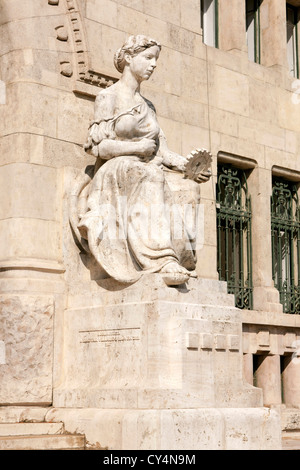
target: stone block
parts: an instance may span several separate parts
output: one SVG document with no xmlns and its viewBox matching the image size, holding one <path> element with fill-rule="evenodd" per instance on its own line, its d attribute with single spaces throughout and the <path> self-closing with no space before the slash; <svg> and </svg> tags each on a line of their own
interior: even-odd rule
<svg viewBox="0 0 300 470">
<path fill-rule="evenodd" d="M 44 87 L 35 83 L 21 82 L 16 83 L 12 83 L 7 86 L 7 111 L 0 123 L 0 130 L 6 135 L 16 133 L 28 133 L 56 137 L 56 131 L 57 95 L 57 91 L 49 87 Z M 35 100 L 31 100 L 31 96 L 35 96 Z"/>
<path fill-rule="evenodd" d="M 217 108 L 244 116 L 249 116 L 249 84 L 248 77 L 232 70 L 226 69 L 217 65 L 214 68 L 213 72 L 211 71 L 213 82 L 210 89 L 211 99 L 211 105 Z"/>
<path fill-rule="evenodd" d="M 0 424 L 11 424 L 13 425 L 17 423 L 39 423 L 44 421 L 46 415 L 49 410 L 49 407 L 35 406 L 29 406 L 5 406 L 0 408 Z"/>
<path fill-rule="evenodd" d="M 296 341 L 296 333 L 286 332 L 284 336 L 284 344 L 285 348 L 292 349 L 296 349 L 297 346 Z"/>
<path fill-rule="evenodd" d="M 211 127 L 216 131 L 227 135 L 238 136 L 238 116 L 234 113 L 222 110 L 223 109 L 212 108 L 210 111 L 210 119 Z"/>
<path fill-rule="evenodd" d="M 199 32 L 199 18 L 201 18 L 201 6 L 197 0 L 192 0 L 187 3 L 183 1 L 178 2 L 180 6 L 180 10 L 181 14 L 180 18 L 182 27 L 189 30 L 195 32 L 198 36 Z"/>
<path fill-rule="evenodd" d="M 257 80 L 250 80 L 249 83 L 250 116 L 253 119 L 260 121 L 267 122 L 273 125 L 278 123 L 278 110 L 277 93 L 277 89 L 273 86 L 268 86 L 264 83 L 262 83 Z"/>
<path fill-rule="evenodd" d="M 0 399 L 0 404 L 50 404 L 52 400 L 53 334 L 53 319 L 54 311 L 53 298 L 49 296 L 9 295 L 2 295 L 0 299 L 0 322 L 1 340 L 5 345 L 5 363 L 0 365 L 0 378 L 1 382 Z"/>
<path fill-rule="evenodd" d="M 187 54 L 180 54 L 181 58 L 181 96 L 189 98 L 204 104 L 208 104 L 207 87 L 207 69 L 206 64 L 204 60 L 197 57 L 194 57 Z"/>
<path fill-rule="evenodd" d="M 27 258 L 29 267 L 32 259 L 39 260 L 50 260 L 57 261 L 61 260 L 60 231 L 60 224 L 55 221 L 36 219 L 16 218 L 14 219 L 5 219 L 0 222 L 0 258 L 2 267 L 4 267 L 6 261 L 13 261 Z M 35 234 L 39 234 L 38 238 Z"/>
<path fill-rule="evenodd" d="M 237 335 L 228 335 L 227 339 L 228 345 L 227 345 L 229 350 L 234 351 L 239 351 L 240 347 L 240 337 Z"/>
<path fill-rule="evenodd" d="M 200 128 L 189 124 L 180 125 L 180 130 L 182 142 L 182 154 L 187 155 L 195 148 L 204 148 L 209 149 L 210 145 L 209 137 L 209 133 L 208 129 L 204 128 Z"/>
<path fill-rule="evenodd" d="M 0 151 L 2 156 L 1 161 L 1 166 L 11 163 L 20 162 L 29 162 L 30 158 L 30 153 L 27 151 L 30 146 L 30 135 L 21 133 L 13 133 L 13 134 L 2 136 L 0 142 Z"/>
<path fill-rule="evenodd" d="M 215 349 L 218 350 L 226 350 L 227 343 L 226 338 L 226 336 L 222 334 L 218 334 L 214 336 L 215 345 Z"/>
<path fill-rule="evenodd" d="M 93 110 L 93 106 L 92 102 L 82 97 L 78 99 L 73 95 L 69 93 L 61 92 L 58 99 L 57 129 L 57 138 L 69 142 L 77 143 L 78 145 L 82 145 L 86 140 L 87 131 Z"/>
<path fill-rule="evenodd" d="M 298 100 L 293 99 L 293 93 L 289 92 L 285 90 L 278 90 L 278 99 L 280 100 L 279 117 L 278 121 L 280 126 L 284 129 L 288 129 L 290 131 L 298 132 L 300 119 L 299 116 L 299 105 Z"/>
<path fill-rule="evenodd" d="M 25 19 L 40 16 L 44 17 L 53 15 L 53 7 L 51 7 L 50 0 L 46 1 L 42 0 L 36 0 L 33 2 L 28 2 L 20 4 L 17 0 L 10 0 L 7 2 L 2 2 L 0 8 L 0 16 L 6 20 L 6 22 L 12 22 L 16 20 Z M 63 14 L 64 10 L 63 1 L 59 6 L 59 0 L 52 0 L 52 4 L 56 4 L 55 14 Z"/>
<path fill-rule="evenodd" d="M 266 348 L 270 346 L 270 334 L 268 330 L 262 330 L 258 332 L 257 337 L 257 343 L 258 347 L 266 347 Z"/>
<path fill-rule="evenodd" d="M 186 335 L 186 345 L 187 349 L 199 350 L 199 335 L 194 333 L 187 332 Z"/>
<path fill-rule="evenodd" d="M 208 349 L 212 350 L 214 345 L 213 336 L 212 334 L 206 333 L 208 334 L 202 333 L 200 337 L 201 341 L 201 348 L 204 349 Z"/>
<path fill-rule="evenodd" d="M 233 450 L 253 450 L 274 449 L 281 450 L 281 430 L 278 426 L 278 420 L 281 420 L 278 411 L 265 408 L 263 409 L 252 409 L 245 410 L 240 415 L 240 410 L 223 410 L 223 414 L 226 428 L 226 447 Z M 264 426 L 265 422 L 267 424 L 266 429 Z"/>
<path fill-rule="evenodd" d="M 86 18 L 99 23 L 100 24 L 109 26 L 114 27 L 117 21 L 118 7 L 117 2 L 109 0 L 88 0 L 86 3 L 86 12 L 85 14 Z"/>
<path fill-rule="evenodd" d="M 2 193 L 2 202 L 0 210 L 0 219 L 24 218 L 28 218 L 48 220 L 58 220 L 59 195 L 59 181 L 57 172 L 55 169 L 43 166 L 23 163 L 16 163 L 3 166 L 0 169 L 0 185 Z M 39 136 L 35 136 L 35 140 L 37 144 L 36 149 L 42 157 L 42 149 L 39 145 L 43 146 L 43 137 Z M 26 199 L 26 205 L 23 203 Z"/>
<path fill-rule="evenodd" d="M 55 37 L 55 27 L 65 19 L 64 14 L 60 15 L 41 15 L 41 11 L 43 11 L 43 6 L 37 14 L 30 17 L 21 18 L 16 21 L 13 20 L 1 25 L 0 38 L 0 55 L 8 53 L 14 50 L 22 50 L 26 49 L 39 50 L 48 50 L 48 37 Z M 11 7 L 6 7 L 7 12 L 12 11 Z M 13 14 L 17 14 L 19 8 L 17 8 Z M 36 5 L 40 4 L 40 1 L 36 3 Z M 9 41 L 5 40 L 9 36 Z M 35 34 L 32 33 L 34 30 Z"/>
</svg>

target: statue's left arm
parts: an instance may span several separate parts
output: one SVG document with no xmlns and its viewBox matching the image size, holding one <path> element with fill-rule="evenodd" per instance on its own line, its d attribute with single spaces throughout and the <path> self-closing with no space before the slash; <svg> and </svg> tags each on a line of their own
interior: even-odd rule
<svg viewBox="0 0 300 470">
<path fill-rule="evenodd" d="M 180 172 L 184 172 L 185 166 L 187 162 L 186 158 L 172 151 L 168 148 L 167 141 L 165 135 L 161 129 L 159 137 L 159 145 L 160 153 L 163 158 L 163 165 L 171 169 L 176 170 Z"/>
<path fill-rule="evenodd" d="M 191 178 L 191 176 L 186 173 L 186 168 L 188 163 L 190 159 L 194 157 L 195 152 L 193 152 L 186 157 L 180 155 L 170 150 L 168 147 L 166 137 L 161 129 L 159 138 L 160 146 L 160 152 L 163 159 L 163 164 L 170 169 L 184 173 L 187 177 Z M 202 183 L 206 182 L 210 179 L 211 175 L 211 170 L 206 170 L 195 174 L 192 178 L 198 183 Z M 197 149 L 196 153 L 199 151 Z"/>
</svg>

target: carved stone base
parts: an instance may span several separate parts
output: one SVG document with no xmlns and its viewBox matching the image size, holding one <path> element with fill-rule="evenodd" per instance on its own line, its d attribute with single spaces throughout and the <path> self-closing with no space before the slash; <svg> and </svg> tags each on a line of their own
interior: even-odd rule
<svg viewBox="0 0 300 470">
<path fill-rule="evenodd" d="M 243 383 L 242 366 L 242 327 L 240 311 L 232 306 L 233 298 L 224 291 L 225 285 L 217 281 L 191 279 L 187 285 L 171 288 L 166 286 L 160 275 L 147 275 L 141 281 L 129 287 L 121 289 L 114 280 L 101 280 L 97 294 L 76 298 L 77 308 L 71 307 L 65 311 L 65 345 L 64 382 L 54 390 L 54 406 L 74 407 L 135 408 L 184 408 L 225 406 L 260 406 L 262 402 L 261 391 Z"/>
<path fill-rule="evenodd" d="M 87 295 L 77 294 L 65 312 L 63 381 L 54 390 L 54 417 L 66 413 L 65 422 L 77 423 L 77 427 L 87 423 L 87 428 L 82 432 L 93 435 L 87 440 L 93 443 L 99 442 L 102 447 L 121 449 L 178 449 L 273 448 L 279 445 L 280 423 L 277 414 L 263 408 L 261 390 L 243 382 L 242 325 L 240 311 L 234 307 L 234 297 L 226 293 L 226 284 L 215 280 L 192 279 L 185 285 L 170 288 L 166 286 L 161 275 L 144 275 L 138 283 L 125 287 L 110 279 L 99 280 L 97 287 Z M 99 420 L 96 430 L 94 420 Z"/>
</svg>

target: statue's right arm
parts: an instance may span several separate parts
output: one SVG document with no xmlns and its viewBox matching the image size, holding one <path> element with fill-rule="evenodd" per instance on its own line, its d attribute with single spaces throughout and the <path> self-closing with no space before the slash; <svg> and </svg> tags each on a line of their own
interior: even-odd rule
<svg viewBox="0 0 300 470">
<path fill-rule="evenodd" d="M 103 138 L 98 145 L 98 154 L 102 159 L 107 160 L 115 157 L 133 155 L 141 157 L 148 157 L 152 155 L 156 148 L 155 142 L 151 139 L 144 138 L 144 139 L 138 141 L 132 140 L 118 140 L 109 136 L 107 138 Z M 95 121 L 99 122 L 111 119 L 116 115 L 116 94 L 105 91 L 99 93 L 95 102 Z"/>
</svg>

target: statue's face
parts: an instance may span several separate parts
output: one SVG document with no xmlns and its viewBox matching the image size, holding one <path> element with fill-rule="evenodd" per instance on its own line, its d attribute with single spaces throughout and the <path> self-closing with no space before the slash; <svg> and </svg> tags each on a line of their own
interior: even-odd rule
<svg viewBox="0 0 300 470">
<path fill-rule="evenodd" d="M 130 70 L 139 82 L 149 79 L 156 67 L 158 58 L 159 57 L 160 49 L 158 46 L 153 46 L 148 48 L 134 56 L 130 56 L 129 61 Z"/>
</svg>

